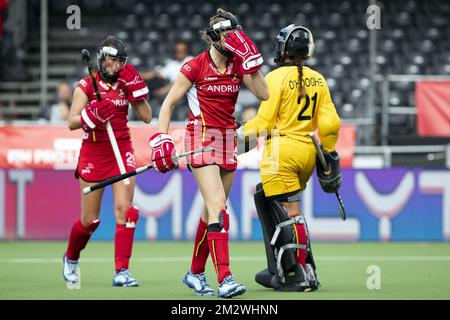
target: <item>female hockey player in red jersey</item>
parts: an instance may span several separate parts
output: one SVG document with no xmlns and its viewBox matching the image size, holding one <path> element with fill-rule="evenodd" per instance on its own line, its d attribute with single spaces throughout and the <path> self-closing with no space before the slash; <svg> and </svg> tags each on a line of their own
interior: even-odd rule
<svg viewBox="0 0 450 320">
<path fill-rule="evenodd" d="M 89 76 L 80 80 L 74 93 L 73 102 L 71 106 L 68 122 L 69 130 L 83 129 L 83 140 L 75 176 L 80 180 L 81 205 L 81 217 L 74 224 L 71 230 L 67 249 L 64 255 L 64 278 L 69 288 L 80 288 L 80 276 L 78 264 L 80 253 L 85 247 L 90 237 L 100 223 L 99 214 L 103 193 L 103 189 L 95 191 L 85 197 L 81 190 L 101 180 L 120 174 L 118 164 L 106 128 L 107 121 L 111 124 L 126 171 L 134 170 L 136 166 L 133 149 L 127 124 L 129 102 L 140 119 L 146 123 L 151 121 L 151 109 L 147 101 L 148 89 L 139 74 L 131 64 L 127 64 L 127 47 L 122 41 L 113 36 L 108 36 L 101 44 L 97 53 L 98 71 L 94 74 L 102 100 L 97 102 L 92 82 Z M 115 273 L 113 277 L 113 286 L 138 286 L 139 284 L 131 275 L 128 270 L 132 249 L 135 227 L 138 220 L 138 209 L 132 205 L 135 182 L 135 178 L 130 178 L 128 186 L 122 182 L 112 185 L 114 197 L 114 212 L 116 221 L 115 244 Z"/>
<path fill-rule="evenodd" d="M 150 137 L 150 144 L 153 150 L 153 159 L 163 159 L 155 161 L 159 171 L 164 173 L 177 167 L 172 159 L 174 144 L 168 132 L 172 111 L 178 101 L 187 93 L 189 103 L 190 113 L 186 129 L 185 147 L 188 151 L 207 146 L 215 148 L 214 152 L 195 155 L 188 158 L 188 165 L 194 176 L 204 200 L 205 205 L 196 233 L 192 264 L 183 281 L 186 285 L 194 290 L 196 295 L 207 296 L 215 295 L 213 289 L 207 284 L 204 272 L 207 258 L 210 253 L 217 274 L 218 286 L 218 297 L 230 298 L 244 293 L 247 288 L 235 281 L 229 267 L 228 242 L 229 217 L 227 211 L 226 202 L 234 177 L 237 161 L 234 151 L 236 146 L 235 134 L 236 126 L 233 114 L 242 82 L 260 100 L 268 99 L 268 89 L 263 76 L 259 70 L 263 62 L 261 55 L 255 45 L 242 30 L 234 15 L 219 8 L 216 15 L 211 18 L 208 27 L 203 33 L 203 37 L 209 45 L 208 49 L 183 65 L 176 81 L 162 105 L 159 117 L 159 132 Z"/>
</svg>

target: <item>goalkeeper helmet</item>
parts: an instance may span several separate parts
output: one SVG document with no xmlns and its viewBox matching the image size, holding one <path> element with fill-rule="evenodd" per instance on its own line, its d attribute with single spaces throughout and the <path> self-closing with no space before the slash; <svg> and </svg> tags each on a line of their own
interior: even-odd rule
<svg viewBox="0 0 450 320">
<path fill-rule="evenodd" d="M 107 56 L 112 57 L 118 58 L 120 65 L 124 66 L 127 62 L 128 56 L 128 51 L 126 46 L 123 41 L 113 36 L 108 36 L 102 43 L 97 52 L 97 61 L 98 69 L 103 80 L 109 83 L 113 83 L 117 80 L 120 71 L 113 74 L 109 74 L 106 69 L 101 65 L 105 60 Z"/>
<path fill-rule="evenodd" d="M 274 41 L 275 56 L 274 63 L 280 64 L 283 60 L 285 56 L 295 58 L 293 57 L 297 57 L 305 60 L 312 56 L 315 46 L 312 34 L 310 30 L 305 27 L 301 26 L 296 26 L 295 24 L 291 24 L 286 27 L 280 30 Z"/>
</svg>

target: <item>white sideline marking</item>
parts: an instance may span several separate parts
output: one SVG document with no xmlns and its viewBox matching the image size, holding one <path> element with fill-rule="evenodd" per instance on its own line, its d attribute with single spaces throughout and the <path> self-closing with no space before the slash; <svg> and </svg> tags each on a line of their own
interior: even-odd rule
<svg viewBox="0 0 450 320">
<path fill-rule="evenodd" d="M 450 261 L 450 256 L 318 256 L 314 258 L 319 261 L 345 262 L 348 261 L 369 261 L 371 262 L 378 261 Z M 55 263 L 62 263 L 62 258 L 0 258 L 0 263 L 23 264 Z M 164 263 L 171 262 L 190 262 L 192 257 L 143 257 L 141 258 L 132 258 L 133 261 L 138 262 Z M 265 261 L 267 259 L 263 256 L 235 256 L 230 258 L 232 261 L 245 262 Z M 115 260 L 112 258 L 81 258 L 80 263 L 99 263 L 112 262 Z"/>
</svg>

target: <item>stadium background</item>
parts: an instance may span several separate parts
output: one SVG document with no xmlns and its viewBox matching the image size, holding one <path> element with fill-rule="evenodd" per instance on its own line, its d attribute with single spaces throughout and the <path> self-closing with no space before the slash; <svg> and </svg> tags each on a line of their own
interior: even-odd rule
<svg viewBox="0 0 450 320">
<path fill-rule="evenodd" d="M 337 149 L 343 158 L 343 185 L 340 192 L 349 218 L 343 223 L 338 216 L 338 205 L 334 197 L 323 193 L 314 175 L 303 196 L 303 207 L 314 242 L 359 241 L 442 241 L 447 243 L 450 238 L 450 15 L 450 5 L 446 0 L 423 1 L 257 1 L 150 1 L 90 0 L 68 1 L 9 0 L 0 2 L 1 29 L 0 46 L 0 240 L 66 240 L 72 223 L 80 215 L 79 183 L 72 177 L 82 133 L 69 131 L 64 122 L 49 121 L 49 109 L 57 102 L 56 89 L 61 82 L 73 84 L 88 73 L 81 61 L 81 48 L 88 48 L 93 56 L 98 42 L 109 34 L 115 34 L 129 44 L 129 61 L 140 71 L 155 70 L 172 56 L 172 47 L 178 39 L 190 43 L 191 55 L 199 54 L 205 47 L 198 35 L 218 6 L 235 13 L 244 29 L 257 44 L 265 60 L 264 75 L 273 68 L 272 40 L 280 28 L 292 22 L 309 27 L 314 35 L 316 46 L 314 57 L 306 63 L 324 74 L 343 125 Z M 165 176 L 151 171 L 137 176 L 135 203 L 142 211 L 135 238 L 139 240 L 188 240 L 193 238 L 202 203 L 192 175 L 183 167 Z M 257 148 L 242 157 L 229 201 L 231 224 L 230 237 L 235 240 L 262 240 L 261 230 L 254 207 L 252 194 L 259 179 L 257 165 L 263 142 Z M 139 166 L 150 162 L 147 140 L 156 126 L 155 118 L 149 127 L 138 124 L 130 111 L 131 128 Z M 101 213 L 102 224 L 93 236 L 93 240 L 113 240 L 115 223 L 112 212 L 112 193 L 109 187 L 105 193 Z M 243 88 L 235 112 L 239 121 L 246 110 L 258 108 L 258 102 Z M 81 13 L 81 29 L 68 30 L 67 21 L 74 11 L 66 12 L 70 5 L 78 5 Z M 182 130 L 188 107 L 180 102 L 174 113 L 174 133 Z M 149 101 L 156 118 L 163 98 L 151 95 Z M 376 16 L 378 7 L 380 28 L 369 29 L 368 20 Z M 149 82 L 150 91 L 164 83 Z M 177 138 L 177 149 L 181 152 L 182 142 Z M 448 254 L 448 245 L 439 252 Z"/>
<path fill-rule="evenodd" d="M 389 1 L 376 3 L 379 9 L 379 29 L 369 30 L 369 19 L 377 18 L 366 1 L 267 2 L 264 6 L 252 1 L 188 1 L 108 1 L 104 0 L 74 1 L 17 1 L 7 1 L 3 13 L 0 101 L 1 128 L 0 189 L 0 239 L 64 239 L 71 222 L 79 213 L 77 185 L 71 174 L 76 162 L 80 134 L 66 129 L 64 122 L 49 121 L 49 107 L 56 103 L 56 88 L 62 82 L 73 84 L 87 74 L 80 56 L 80 49 L 88 47 L 93 57 L 99 41 L 109 34 L 116 34 L 130 45 L 129 61 L 142 72 L 156 69 L 172 56 L 172 48 L 177 39 L 189 42 L 192 56 L 200 53 L 205 47 L 198 34 L 218 6 L 235 12 L 245 30 L 257 44 L 265 57 L 264 74 L 274 67 L 272 40 L 280 28 L 292 22 L 310 27 L 315 37 L 315 56 L 306 63 L 325 75 L 335 104 L 344 125 L 337 149 L 343 158 L 344 178 L 342 193 L 350 220 L 342 224 L 338 219 L 336 203 L 311 183 L 305 197 L 304 208 L 309 216 L 311 233 L 318 239 L 337 240 L 450 240 L 450 214 L 448 176 L 450 134 L 448 89 L 440 110 L 422 102 L 432 122 L 431 128 L 437 127 L 437 118 L 444 118 L 438 132 L 418 132 L 416 83 L 428 85 L 431 78 L 449 87 L 450 72 L 449 21 L 450 5 L 445 1 Z M 141 208 L 144 218 L 136 234 L 137 239 L 191 239 L 201 203 L 192 177 L 183 169 L 165 176 L 151 172 L 138 176 L 135 201 Z M 252 189 L 258 181 L 256 171 L 260 148 L 243 157 L 230 199 L 235 226 L 232 236 L 239 239 L 260 239 L 261 235 L 252 199 Z M 139 165 L 149 163 L 149 148 L 146 143 L 156 122 L 154 118 L 150 129 L 133 122 L 137 132 L 134 138 Z M 99 239 L 112 239 L 111 192 L 107 191 L 102 210 L 103 225 L 94 236 Z M 243 88 L 235 115 L 239 120 L 246 109 L 259 107 L 257 101 Z M 189 107 L 180 102 L 174 113 L 175 129 L 181 130 Z M 80 10 L 79 29 L 68 30 L 68 22 L 75 11 L 67 9 L 76 4 Z M 163 97 L 150 97 L 150 102 L 156 119 Z M 148 84 L 151 91 L 160 84 L 153 82 Z M 178 139 L 177 149 L 182 152 L 182 141 Z"/>
</svg>

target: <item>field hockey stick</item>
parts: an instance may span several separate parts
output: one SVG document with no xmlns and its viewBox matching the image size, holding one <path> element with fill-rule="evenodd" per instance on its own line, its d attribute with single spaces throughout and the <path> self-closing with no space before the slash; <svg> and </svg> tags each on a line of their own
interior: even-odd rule
<svg viewBox="0 0 450 320">
<path fill-rule="evenodd" d="M 112 127 L 109 120 L 106 123 L 106 127 L 109 139 L 112 146 L 115 157 L 121 174 L 126 173 L 125 167 L 119 149 Z M 90 53 L 86 48 L 81 51 L 83 60 L 87 65 L 89 74 L 93 86 L 97 101 L 102 101 L 101 95 L 99 91 L 98 86 L 95 80 L 93 69 L 92 65 L 90 61 Z M 124 185 L 129 185 L 130 183 L 128 178 L 124 180 Z"/>
<path fill-rule="evenodd" d="M 312 140 L 316 150 L 320 162 L 326 173 L 330 173 L 331 172 L 331 168 L 329 168 L 329 166 L 324 157 L 322 149 L 321 149 L 313 132 L 310 132 L 309 135 Z M 337 190 L 335 193 L 339 204 L 339 214 L 342 220 L 346 221 L 346 214 L 342 199 L 341 198 Z"/>
<path fill-rule="evenodd" d="M 117 182 L 132 176 L 139 174 L 148 170 L 155 167 L 153 163 L 152 164 L 140 167 L 132 171 L 109 178 L 94 185 L 83 188 L 83 194 L 86 195 L 93 191 L 100 189 Z M 211 152 L 216 149 L 209 147 L 205 147 L 207 148 L 203 148 L 196 150 L 190 151 L 176 155 L 173 157 L 177 160 L 184 157 L 195 154 L 206 152 Z M 158 160 L 160 159 L 155 159 Z"/>
</svg>

